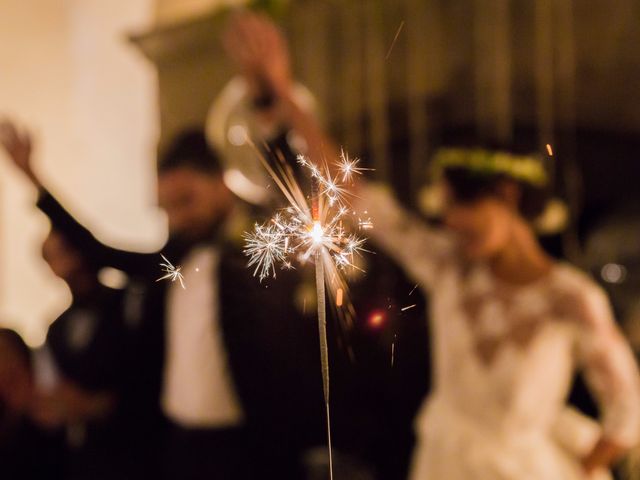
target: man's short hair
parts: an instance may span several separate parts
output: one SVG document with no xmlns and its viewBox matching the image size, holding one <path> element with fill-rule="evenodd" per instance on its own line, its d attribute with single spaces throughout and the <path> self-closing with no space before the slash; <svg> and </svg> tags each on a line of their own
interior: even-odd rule
<svg viewBox="0 0 640 480">
<path fill-rule="evenodd" d="M 158 173 L 164 173 L 179 168 L 189 168 L 212 175 L 217 174 L 221 172 L 221 165 L 218 157 L 208 144 L 203 130 L 198 128 L 185 130 L 176 137 L 167 150 L 160 158 L 158 162 Z"/>
</svg>

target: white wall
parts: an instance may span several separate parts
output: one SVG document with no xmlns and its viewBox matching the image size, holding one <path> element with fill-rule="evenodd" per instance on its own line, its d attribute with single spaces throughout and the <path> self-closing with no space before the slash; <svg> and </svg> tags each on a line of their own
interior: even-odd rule
<svg viewBox="0 0 640 480">
<path fill-rule="evenodd" d="M 164 218 L 155 207 L 154 153 L 157 133 L 156 84 L 153 67 L 126 41 L 125 33 L 145 29 L 154 15 L 153 0 L 1 0 L 0 5 L 0 116 L 8 116 L 31 128 L 36 136 L 35 167 L 50 188 L 103 239 L 118 246 L 147 249 L 160 245 L 164 236 Z M 40 244 L 48 229 L 47 220 L 34 209 L 35 192 L 0 153 L 0 324 L 17 328 L 33 346 L 43 341 L 47 325 L 67 306 L 70 299 L 64 284 L 52 275 L 40 257 Z"/>
<path fill-rule="evenodd" d="M 249 0 L 156 0 L 155 17 L 157 25 L 166 25 L 181 22 L 201 15 L 205 15 L 221 7 L 228 6 L 239 6 L 247 4 Z"/>
</svg>

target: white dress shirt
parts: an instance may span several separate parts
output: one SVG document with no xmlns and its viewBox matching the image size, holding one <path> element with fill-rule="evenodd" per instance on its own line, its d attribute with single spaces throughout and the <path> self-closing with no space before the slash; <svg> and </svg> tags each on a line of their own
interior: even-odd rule
<svg viewBox="0 0 640 480">
<path fill-rule="evenodd" d="M 162 397 L 162 405 L 165 415 L 175 423 L 186 428 L 225 428 L 240 425 L 243 420 L 243 414 L 231 376 L 222 335 L 220 320 L 219 280 L 217 273 L 221 253 L 213 247 L 200 247 L 193 250 L 184 261 L 181 272 L 184 276 L 185 290 L 177 280 L 170 285 L 167 298 L 167 333 L 166 346 L 167 350 Z"/>
</svg>

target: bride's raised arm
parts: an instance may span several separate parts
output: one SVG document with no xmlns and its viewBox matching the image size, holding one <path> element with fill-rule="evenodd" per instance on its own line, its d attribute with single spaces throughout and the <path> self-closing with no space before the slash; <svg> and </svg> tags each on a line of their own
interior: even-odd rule
<svg viewBox="0 0 640 480">
<path fill-rule="evenodd" d="M 444 266 L 454 258 L 453 244 L 450 237 L 443 231 L 431 226 L 401 205 L 387 186 L 363 181 L 359 185 L 355 207 L 358 212 L 367 212 L 364 216 L 371 219 L 372 228 L 364 233 L 371 238 L 375 245 L 397 261 L 414 280 L 422 287 L 428 289 L 432 288 Z"/>
</svg>

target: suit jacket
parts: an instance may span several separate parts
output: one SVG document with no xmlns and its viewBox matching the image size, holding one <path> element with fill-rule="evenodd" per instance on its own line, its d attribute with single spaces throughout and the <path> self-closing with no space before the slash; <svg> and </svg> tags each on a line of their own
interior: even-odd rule
<svg viewBox="0 0 640 480">
<path fill-rule="evenodd" d="M 232 378 L 246 418 L 246 425 L 253 434 L 263 464 L 294 455 L 304 447 L 307 440 L 318 436 L 308 434 L 306 418 L 321 417 L 324 413 L 316 401 L 319 370 L 317 347 L 317 330 L 313 321 L 302 319 L 293 306 L 293 294 L 297 280 L 295 272 L 282 272 L 274 282 L 260 283 L 246 266 L 247 262 L 240 248 L 228 242 L 211 240 L 222 252 L 218 272 L 221 329 Z M 139 307 L 140 339 L 136 369 L 142 381 L 138 387 L 147 392 L 141 396 L 152 402 L 148 408 L 158 408 L 164 360 L 164 348 L 167 282 L 155 282 L 162 274 L 159 264 L 162 260 L 159 253 L 138 253 L 119 250 L 103 244 L 75 219 L 48 192 L 42 192 L 37 206 L 50 218 L 52 223 L 98 267 L 114 267 L 128 274 L 131 283 L 127 293 Z M 189 251 L 188 247 L 169 240 L 161 252 L 177 265 Z M 150 399 L 149 392 L 154 392 L 154 400 Z"/>
</svg>

